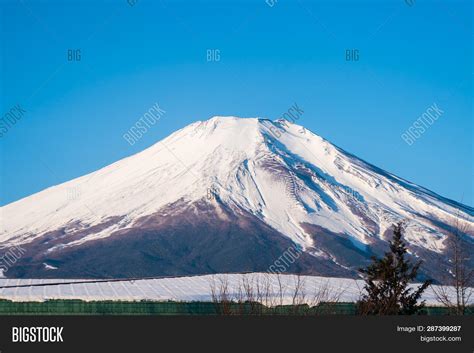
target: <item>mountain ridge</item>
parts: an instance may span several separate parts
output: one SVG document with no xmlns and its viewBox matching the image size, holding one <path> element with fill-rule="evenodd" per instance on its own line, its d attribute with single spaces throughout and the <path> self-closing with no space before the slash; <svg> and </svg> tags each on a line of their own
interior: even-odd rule
<svg viewBox="0 0 474 353">
<path fill-rule="evenodd" d="M 140 220 L 167 211 L 159 216 L 163 219 L 177 217 L 201 229 L 199 218 L 205 219 L 205 213 L 213 214 L 215 225 L 208 223 L 208 232 L 220 222 L 223 229 L 235 229 L 228 223 L 232 215 L 242 211 L 242 218 L 233 221 L 246 223 L 245 219 L 254 217 L 256 226 L 265 236 L 260 239 L 257 233 L 254 240 L 286 238 L 281 243 L 299 245 L 306 255 L 312 256 L 302 270 L 310 273 L 312 258 L 321 267 L 322 262 L 332 262 L 330 274 L 348 275 L 346 270 L 335 271 L 343 256 L 358 258 L 357 251 L 366 252 L 366 258 L 383 250 L 392 224 L 402 220 L 408 220 L 406 237 L 414 256 L 424 259 L 443 256 L 450 227 L 456 222 L 472 227 L 473 208 L 455 202 L 379 168 L 347 152 L 301 126 L 285 121 L 274 121 L 258 118 L 217 117 L 203 121 L 197 121 L 177 131 L 143 151 L 120 160 L 94 172 L 50 188 L 0 208 L 4 218 L 5 229 L 0 230 L 0 247 L 5 248 L 14 244 L 21 244 L 32 249 L 22 264 L 29 258 L 38 268 L 30 273 L 48 276 L 61 272 L 60 268 L 68 262 L 57 254 L 71 254 L 85 247 L 94 249 L 94 241 L 117 242 L 121 234 L 141 229 Z M 355 276 L 354 270 L 362 260 L 345 259 L 351 276 Z M 160 225 L 151 236 L 161 239 L 166 229 Z M 474 235 L 470 233 L 465 235 L 467 243 L 472 245 Z M 266 270 L 256 258 L 257 267 L 248 270 Z M 442 259 L 431 261 L 430 266 L 441 266 Z M 17 268 L 17 275 L 27 276 L 29 272 Z M 246 240 L 235 238 L 235 244 L 247 244 Z M 266 240 L 262 252 L 273 247 Z M 205 258 L 196 273 L 207 267 Z M 236 232 L 245 238 L 245 227 Z M 68 190 L 74 192 L 76 197 L 68 197 Z M 220 266 L 214 266 L 210 271 L 220 271 Z M 146 242 L 136 247 L 146 247 Z M 325 271 L 314 270 L 319 275 Z"/>
</svg>

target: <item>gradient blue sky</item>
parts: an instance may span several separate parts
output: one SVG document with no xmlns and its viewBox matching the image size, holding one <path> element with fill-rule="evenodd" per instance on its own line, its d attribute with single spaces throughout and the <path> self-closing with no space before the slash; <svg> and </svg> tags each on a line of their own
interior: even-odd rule
<svg viewBox="0 0 474 353">
<path fill-rule="evenodd" d="M 472 78 L 473 10 L 471 1 L 417 1 L 411 8 L 403 0 L 371 1 L 278 1 L 272 8 L 262 1 L 162 1 L 140 0 L 132 7 L 125 1 L 22 1 L 2 0 L 0 20 L 1 66 L 0 90 L 2 115 L 16 104 L 21 104 L 28 113 L 0 139 L 0 206 L 51 186 L 90 172 L 143 149 L 189 123 L 216 115 L 277 118 L 296 102 L 305 112 L 299 123 L 348 151 L 382 168 L 452 199 L 473 205 L 473 151 Z M 156 102 L 166 111 L 165 116 L 133 147 L 121 136 Z M 400 136 L 433 102 L 446 112 L 411 147 L 406 144 Z M 67 49 L 81 49 L 81 62 L 73 63 L 66 61 Z M 206 62 L 206 49 L 220 49 L 221 62 Z M 359 62 L 345 62 L 345 49 L 359 49 Z"/>
</svg>

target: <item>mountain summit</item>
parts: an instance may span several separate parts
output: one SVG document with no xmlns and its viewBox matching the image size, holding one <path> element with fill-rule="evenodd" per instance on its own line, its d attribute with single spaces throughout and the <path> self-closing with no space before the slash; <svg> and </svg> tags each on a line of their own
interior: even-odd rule
<svg viewBox="0 0 474 353">
<path fill-rule="evenodd" d="M 3 274 L 8 277 L 120 277 L 248 271 L 266 271 L 290 246 L 299 249 L 299 258 L 288 266 L 287 271 L 346 277 L 357 277 L 357 269 L 365 264 L 370 257 L 384 252 L 394 222 L 407 221 L 406 237 L 412 256 L 425 260 L 424 275 L 440 280 L 445 267 L 445 242 L 454 224 L 472 226 L 473 208 L 454 202 L 378 168 L 348 153 L 302 127 L 284 120 L 273 121 L 254 118 L 214 117 L 208 120 L 195 122 L 179 130 L 145 150 L 87 175 L 50 188 L 0 208 L 4 224 L 0 232 L 0 247 L 4 250 L 18 244 L 27 252 Z M 472 247 L 474 234 L 465 234 L 466 246 Z"/>
</svg>

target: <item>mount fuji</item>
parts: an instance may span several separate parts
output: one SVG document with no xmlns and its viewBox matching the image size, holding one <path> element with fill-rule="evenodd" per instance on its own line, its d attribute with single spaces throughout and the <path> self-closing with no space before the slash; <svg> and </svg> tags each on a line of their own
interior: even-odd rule
<svg viewBox="0 0 474 353">
<path fill-rule="evenodd" d="M 442 282 L 447 266 L 446 241 L 455 227 L 464 229 L 463 240 L 470 253 L 474 253 L 473 208 L 445 198 L 374 166 L 346 152 L 301 126 L 282 120 L 273 121 L 255 118 L 215 117 L 188 125 L 143 151 L 94 172 L 42 191 L 0 208 L 0 254 L 17 245 L 23 249 L 22 257 L 3 270 L 3 276 L 11 278 L 97 278 L 203 274 L 228 272 L 265 271 L 290 247 L 300 249 L 298 259 L 289 265 L 287 272 L 354 278 L 358 277 L 358 268 L 367 264 L 371 256 L 382 254 L 386 250 L 393 223 L 406 221 L 405 237 L 411 257 L 423 260 L 420 276 Z"/>
</svg>

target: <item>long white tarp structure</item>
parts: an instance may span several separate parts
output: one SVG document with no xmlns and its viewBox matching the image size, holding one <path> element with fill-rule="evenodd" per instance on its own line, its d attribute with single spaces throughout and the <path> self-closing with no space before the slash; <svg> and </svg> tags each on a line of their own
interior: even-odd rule
<svg viewBox="0 0 474 353">
<path fill-rule="evenodd" d="M 218 297 L 225 291 L 227 298 L 234 299 L 240 298 L 250 291 L 255 298 L 275 306 L 280 303 L 291 304 L 295 299 L 298 303 L 305 302 L 309 304 L 324 301 L 354 302 L 358 300 L 363 289 L 364 282 L 360 280 L 311 276 L 280 275 L 257 273 L 250 274 L 224 274 L 166 278 L 130 280 L 87 280 L 55 279 L 0 279 L 0 299 L 6 299 L 14 301 L 43 301 L 53 299 L 79 299 L 87 301 L 113 300 L 120 301 L 139 301 L 143 300 L 162 301 L 211 301 L 213 291 Z M 423 297 L 427 304 L 434 305 L 441 305 L 436 296 L 433 288 L 428 288 Z"/>
</svg>

